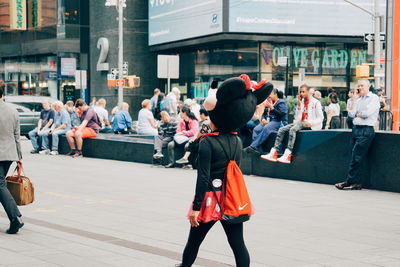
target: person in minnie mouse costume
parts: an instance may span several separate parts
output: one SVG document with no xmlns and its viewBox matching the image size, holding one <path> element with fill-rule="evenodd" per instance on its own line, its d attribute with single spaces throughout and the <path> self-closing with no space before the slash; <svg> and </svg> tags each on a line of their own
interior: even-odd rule
<svg viewBox="0 0 400 267">
<path fill-rule="evenodd" d="M 194 200 L 188 215 L 191 227 L 187 243 L 183 253 L 182 262 L 176 267 L 183 267 L 192 266 L 196 258 L 201 244 L 208 232 L 217 221 L 221 222 L 235 257 L 237 267 L 246 267 L 250 265 L 250 257 L 244 241 L 243 232 L 243 222 L 228 223 L 223 217 L 217 197 L 221 199 L 222 190 L 225 180 L 225 172 L 230 161 L 234 160 L 239 166 L 242 154 L 242 144 L 239 137 L 233 132 L 250 120 L 254 113 L 257 105 L 263 102 L 269 96 L 274 86 L 264 80 L 258 83 L 252 83 L 247 75 L 242 75 L 224 81 L 216 92 L 209 95 L 203 105 L 209 113 L 213 132 L 202 138 L 199 148 L 197 181 Z M 242 209 L 251 205 L 246 204 L 238 209 Z"/>
</svg>

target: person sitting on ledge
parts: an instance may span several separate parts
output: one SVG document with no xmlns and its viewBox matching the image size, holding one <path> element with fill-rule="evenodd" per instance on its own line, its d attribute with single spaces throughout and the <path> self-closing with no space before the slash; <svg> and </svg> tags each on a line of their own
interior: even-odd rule
<svg viewBox="0 0 400 267">
<path fill-rule="evenodd" d="M 302 85 L 300 88 L 299 99 L 297 109 L 296 118 L 294 122 L 279 129 L 275 142 L 274 146 L 268 154 L 260 156 L 262 159 L 274 162 L 291 163 L 292 157 L 292 152 L 294 147 L 296 136 L 298 131 L 303 130 L 322 130 L 323 114 L 321 104 L 318 100 L 314 98 L 310 95 L 308 86 Z M 286 132 L 289 132 L 289 135 L 287 147 L 283 155 L 278 159 L 278 152 L 283 141 Z"/>
<path fill-rule="evenodd" d="M 118 110 L 114 116 L 112 122 L 112 128 L 114 133 L 117 134 L 128 134 L 130 129 L 132 125 L 132 119 L 129 113 L 129 104 L 125 102 L 123 102 Z"/>
<path fill-rule="evenodd" d="M 195 163 L 196 159 L 198 155 L 198 148 L 201 137 L 205 134 L 213 132 L 210 125 L 210 121 L 208 112 L 204 109 L 200 109 L 199 113 L 200 115 L 199 128 L 200 130 L 198 134 L 189 140 L 189 144 L 188 147 L 185 147 L 185 152 L 184 156 L 180 159 L 175 162 L 178 164 L 187 164 L 190 162 Z"/>
<path fill-rule="evenodd" d="M 52 105 L 54 112 L 55 110 L 54 122 L 52 125 L 48 134 L 44 134 L 42 137 L 42 145 L 44 149 L 38 153 L 43 154 L 58 155 L 59 136 L 67 133 L 71 128 L 71 121 L 69 113 L 64 109 L 64 105 L 61 101 L 57 101 Z M 49 140 L 50 136 L 52 139 L 52 147 L 50 153 Z"/>
<path fill-rule="evenodd" d="M 326 107 L 327 119 L 325 129 L 337 129 L 341 128 L 340 115 L 340 105 L 337 103 L 339 102 L 338 97 L 336 93 L 330 93 L 328 96 L 329 106 Z"/>
<path fill-rule="evenodd" d="M 156 120 L 155 120 L 152 112 L 151 111 L 151 101 L 150 99 L 146 99 L 142 101 L 142 108 L 139 112 L 138 119 L 138 125 L 137 130 L 138 128 L 138 134 L 143 135 L 157 136 L 158 134 L 158 128 Z"/>
<path fill-rule="evenodd" d="M 67 132 L 66 135 L 67 140 L 72 151 L 66 154 L 75 158 L 82 156 L 83 139 L 88 138 L 92 138 L 96 137 L 100 130 L 101 124 L 95 111 L 87 105 L 83 99 L 78 99 L 75 104 L 75 106 L 81 114 L 80 118 L 82 122 L 81 122 L 80 126 L 74 126 L 73 129 Z M 76 141 L 76 146 L 74 145 Z"/>
<path fill-rule="evenodd" d="M 284 94 L 276 89 L 273 89 L 269 97 L 265 102 L 266 107 L 264 111 L 263 118 L 260 124 L 255 127 L 253 131 L 252 141 L 251 145 L 245 148 L 243 152 L 253 152 L 257 153 L 261 146 L 267 139 L 272 132 L 276 131 L 283 125 L 287 125 L 288 117 L 287 119 L 288 109 L 286 102 L 282 99 Z"/>
<path fill-rule="evenodd" d="M 167 146 L 169 142 L 173 141 L 173 138 L 176 132 L 177 128 L 177 123 L 171 119 L 167 111 L 163 111 L 160 113 L 161 119 L 160 132 L 158 136 L 155 137 L 154 144 L 154 149 L 156 152 L 153 156 L 154 159 L 159 159 L 165 156 L 162 153 L 162 148 Z"/>
<path fill-rule="evenodd" d="M 181 120 L 178 126 L 177 131 L 173 139 L 173 141 L 169 142 L 168 147 L 168 151 L 169 163 L 164 167 L 169 168 L 174 168 L 175 159 L 174 150 L 175 146 L 184 146 L 186 150 L 189 145 L 189 140 L 195 136 L 196 136 L 199 131 L 199 125 L 197 119 L 193 113 L 192 113 L 188 107 L 183 107 L 181 113 L 180 111 Z"/>
</svg>

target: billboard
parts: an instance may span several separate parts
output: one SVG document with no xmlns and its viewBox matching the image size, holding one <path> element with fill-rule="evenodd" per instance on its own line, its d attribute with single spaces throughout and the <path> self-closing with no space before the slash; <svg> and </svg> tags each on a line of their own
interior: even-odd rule
<svg viewBox="0 0 400 267">
<path fill-rule="evenodd" d="M 10 29 L 17 30 L 26 30 L 27 27 L 26 22 L 26 1 L 24 0 L 10 0 Z"/>
<path fill-rule="evenodd" d="M 321 35 L 359 36 L 365 33 L 374 32 L 372 16 L 342 0 L 230 0 L 229 23 L 229 32 L 236 32 L 266 33 L 279 34 L 298 34 Z M 359 0 L 355 0 L 354 2 L 369 10 L 373 11 L 373 1 Z M 386 0 L 380 0 L 381 4 L 380 6 L 381 14 L 386 14 L 385 9 Z"/>
<path fill-rule="evenodd" d="M 202 36 L 222 32 L 222 4 L 223 0 L 149 0 L 149 45 L 153 45 Z"/>
</svg>

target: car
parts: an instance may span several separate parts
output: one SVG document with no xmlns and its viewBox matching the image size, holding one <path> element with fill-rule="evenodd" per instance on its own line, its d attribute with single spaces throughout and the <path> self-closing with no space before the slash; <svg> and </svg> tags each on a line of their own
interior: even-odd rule
<svg viewBox="0 0 400 267">
<path fill-rule="evenodd" d="M 51 103 L 54 103 L 56 100 L 49 97 L 31 96 L 6 96 L 5 101 L 15 107 L 19 114 L 20 120 L 20 134 L 25 136 L 29 138 L 28 133 L 36 127 L 39 119 L 41 110 L 43 109 L 42 104 L 43 101 L 47 100 Z"/>
<path fill-rule="evenodd" d="M 20 120 L 20 134 L 25 136 L 29 138 L 28 133 L 36 127 L 39 119 L 40 117 L 40 112 L 36 112 L 26 107 L 17 104 L 9 103 L 12 106 L 18 111 Z"/>
</svg>

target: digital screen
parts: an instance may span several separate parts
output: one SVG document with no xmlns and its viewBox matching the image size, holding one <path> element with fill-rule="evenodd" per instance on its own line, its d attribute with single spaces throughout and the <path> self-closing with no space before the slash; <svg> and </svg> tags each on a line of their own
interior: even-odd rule
<svg viewBox="0 0 400 267">
<path fill-rule="evenodd" d="M 342 0 L 230 0 L 229 19 L 229 32 L 236 32 L 287 34 L 329 35 L 350 36 L 359 36 L 368 33 L 374 32 L 373 19 L 371 15 L 360 9 Z M 370 11 L 374 11 L 373 1 L 359 0 L 352 0 L 357 4 Z M 379 10 L 382 15 L 386 14 L 385 10 L 386 0 L 380 0 Z"/>
<path fill-rule="evenodd" d="M 222 32 L 222 0 L 149 0 L 149 45 L 154 45 L 159 44 L 213 34 Z"/>
</svg>

